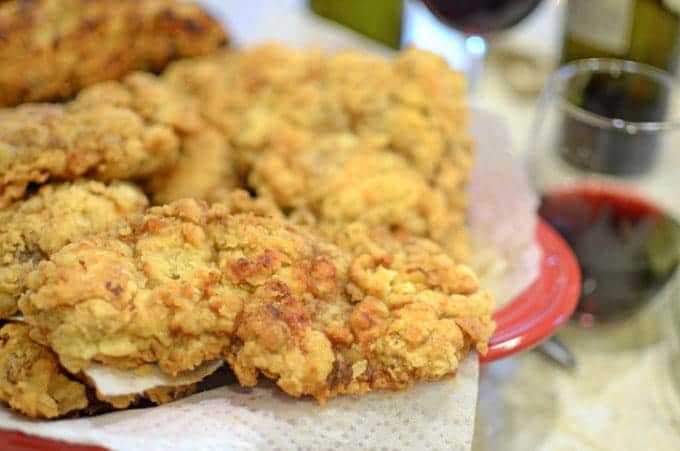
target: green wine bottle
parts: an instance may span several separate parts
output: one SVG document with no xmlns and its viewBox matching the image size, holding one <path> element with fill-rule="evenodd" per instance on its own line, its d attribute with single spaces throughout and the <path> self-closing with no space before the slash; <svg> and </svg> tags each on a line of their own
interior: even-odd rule
<svg viewBox="0 0 680 451">
<path fill-rule="evenodd" d="M 568 0 L 566 20 L 561 60 L 564 63 L 578 59 L 596 57 L 605 57 L 629 60 L 645 63 L 667 71 L 674 71 L 677 59 L 678 43 L 680 28 L 680 1 L 676 0 Z"/>
<path fill-rule="evenodd" d="M 403 0 L 310 0 L 309 4 L 312 11 L 319 15 L 330 19 L 393 48 L 398 49 L 401 43 L 402 14 Z"/>
</svg>

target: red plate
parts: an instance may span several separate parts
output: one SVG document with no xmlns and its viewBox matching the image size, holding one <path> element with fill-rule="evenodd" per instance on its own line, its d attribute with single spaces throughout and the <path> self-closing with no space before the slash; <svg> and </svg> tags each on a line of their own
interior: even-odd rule
<svg viewBox="0 0 680 451">
<path fill-rule="evenodd" d="M 537 238 L 543 252 L 540 275 L 537 280 L 512 301 L 496 312 L 493 317 L 497 323 L 497 329 L 489 344 L 489 352 L 479 360 L 484 363 L 500 359 L 537 345 L 552 335 L 572 314 L 577 304 L 581 286 L 581 273 L 576 259 L 570 247 L 554 229 L 541 219 L 538 223 Z"/>
<path fill-rule="evenodd" d="M 571 250 L 564 240 L 545 221 L 539 220 L 536 236 L 543 251 L 541 271 L 538 279 L 515 299 L 494 314 L 494 318 L 497 323 L 497 330 L 490 342 L 488 354 L 481 358 L 481 362 L 490 362 L 519 352 L 534 346 L 551 336 L 570 316 L 576 306 L 580 292 L 581 278 L 579 267 Z M 69 450 L 80 451 L 100 451 L 104 448 L 77 445 L 36 437 L 13 431 L 0 431 L 0 451 L 31 451 L 38 450 L 61 451 Z"/>
<path fill-rule="evenodd" d="M 48 439 L 21 433 L 22 432 L 0 430 L 0 450 L 7 451 L 108 451 L 104 448 L 86 445 L 78 445 L 65 442 Z"/>
</svg>

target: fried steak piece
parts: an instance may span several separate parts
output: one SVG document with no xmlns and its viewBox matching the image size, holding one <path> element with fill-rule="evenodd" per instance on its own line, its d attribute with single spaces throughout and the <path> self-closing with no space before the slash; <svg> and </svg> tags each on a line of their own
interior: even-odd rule
<svg viewBox="0 0 680 451">
<path fill-rule="evenodd" d="M 72 183 L 52 184 L 41 187 L 36 194 L 27 199 L 16 202 L 5 209 L 0 210 L 0 319 L 16 313 L 18 299 L 25 289 L 25 275 L 36 268 L 40 261 L 69 243 L 91 234 L 104 233 L 111 229 L 127 215 L 144 211 L 148 203 L 145 195 L 135 186 L 122 182 L 114 182 L 109 185 L 93 181 L 80 181 Z"/>
<path fill-rule="evenodd" d="M 87 408 L 88 400 L 84 384 L 66 375 L 60 367 L 57 358 L 49 349 L 34 342 L 29 338 L 28 325 L 17 323 L 10 323 L 0 327 L 0 399 L 8 404 L 12 408 L 30 417 L 53 418 L 65 415 L 73 411 Z"/>
<path fill-rule="evenodd" d="M 75 100 L 65 105 L 31 104 L 12 109 L 0 110 L 0 208 L 23 195 L 30 184 L 87 177 L 106 181 L 120 179 L 141 181 L 152 196 L 153 202 L 162 203 L 186 197 L 214 200 L 225 197 L 236 184 L 230 150 L 222 136 L 201 118 L 195 101 L 170 88 L 167 84 L 152 74 L 138 72 L 127 76 L 121 81 L 111 81 L 100 83 L 83 90 Z"/>
<path fill-rule="evenodd" d="M 472 163 L 471 139 L 466 134 L 467 120 L 464 79 L 461 74 L 451 71 L 442 59 L 426 52 L 410 49 L 398 55 L 391 61 L 359 52 L 341 52 L 327 57 L 319 52 L 294 50 L 274 45 L 265 45 L 237 52 L 233 51 L 173 63 L 162 76 L 173 85 L 198 99 L 203 116 L 221 131 L 232 147 L 240 176 L 257 195 L 270 196 L 284 211 L 305 209 L 321 224 L 331 229 L 341 229 L 350 222 L 367 218 L 371 222 L 416 234 L 439 242 L 456 261 L 464 261 L 468 255 L 465 221 L 467 204 L 466 184 Z M 369 172 L 364 166 L 380 170 L 388 168 L 386 173 Z"/>
<path fill-rule="evenodd" d="M 225 357 L 242 385 L 256 385 L 259 373 L 274 380 L 285 392 L 294 396 L 311 395 L 321 402 L 340 393 L 362 393 L 374 388 L 402 389 L 422 379 L 440 379 L 454 374 L 459 362 L 472 347 L 483 353 L 494 328 L 491 300 L 468 268 L 455 263 L 433 242 L 386 230 L 380 234 L 360 223 L 351 224 L 339 238 L 341 248 L 326 242 L 310 231 L 274 217 L 260 216 L 218 203 L 211 206 L 190 199 L 151 209 L 142 215 L 135 215 L 115 235 L 90 237 L 61 248 L 27 277 L 27 291 L 20 302 L 32 339 L 52 349 L 68 372 L 77 373 L 94 361 L 119 368 L 135 368 L 145 364 L 157 364 L 168 375 L 191 369 L 206 361 Z"/>
<path fill-rule="evenodd" d="M 81 108 L 77 100 L 67 105 L 29 104 L 14 109 L 0 110 L 0 209 L 23 196 L 30 184 L 41 184 L 49 181 L 72 180 L 83 177 L 106 181 L 121 179 L 130 180 L 148 176 L 175 162 L 179 156 L 180 146 L 179 140 L 171 128 L 165 125 L 148 122 L 133 110 L 106 104 L 101 104 Z"/>
<path fill-rule="evenodd" d="M 0 327 L 0 400 L 5 402 L 12 408 L 32 418 L 54 418 L 73 415 L 97 413 L 126 408 L 143 400 L 147 400 L 156 405 L 164 404 L 193 394 L 196 388 L 195 384 L 175 387 L 158 387 L 140 394 L 112 397 L 103 396 L 86 381 L 68 373 L 61 367 L 55 354 L 48 348 L 33 341 L 29 336 L 29 327 L 22 323 L 9 323 Z"/>
<path fill-rule="evenodd" d="M 103 82 L 83 90 L 79 95 L 75 104 L 79 108 L 88 109 L 95 108 L 99 105 L 112 105 L 133 110 L 148 122 L 162 125 L 172 128 L 179 141 L 179 157 L 176 162 L 155 173 L 143 181 L 146 190 L 150 193 L 153 203 L 162 204 L 185 198 L 194 198 L 212 201 L 225 198 L 238 183 L 233 170 L 233 157 L 227 142 L 219 132 L 202 118 L 196 100 L 175 89 L 167 83 L 152 74 L 138 72 L 129 75 L 120 81 Z"/>
<path fill-rule="evenodd" d="M 226 44 L 227 38 L 220 24 L 198 6 L 180 1 L 162 0 L 12 0 L 0 3 L 0 106 L 14 106 L 24 102 L 47 101 L 66 99 L 85 87 L 104 80 L 117 79 L 134 70 L 160 71 L 169 61 L 180 58 L 207 54 Z"/>
<path fill-rule="evenodd" d="M 460 227 L 460 219 L 450 211 L 445 192 L 434 187 L 402 156 L 381 148 L 369 139 L 359 139 L 349 134 L 329 135 L 322 137 L 302 155 L 284 156 L 271 152 L 260 157 L 256 163 L 249 179 L 262 195 L 273 199 L 284 208 L 291 209 L 290 218 L 296 222 L 302 218 L 302 222 L 313 226 L 327 239 L 332 241 L 352 222 L 361 222 L 373 228 L 386 228 L 428 238 L 437 242 L 450 244 L 462 240 L 455 233 Z M 452 255 L 461 256 L 452 250 L 453 246 L 446 246 Z"/>
</svg>

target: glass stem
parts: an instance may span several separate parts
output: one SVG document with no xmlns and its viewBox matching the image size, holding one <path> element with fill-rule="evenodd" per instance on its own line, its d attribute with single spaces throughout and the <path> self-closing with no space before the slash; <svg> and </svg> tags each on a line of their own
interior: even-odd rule
<svg viewBox="0 0 680 451">
<path fill-rule="evenodd" d="M 468 89 L 471 94 L 475 94 L 478 90 L 481 82 L 487 50 L 487 43 L 486 39 L 478 35 L 470 35 L 465 38 L 465 49 L 468 61 L 467 71 L 468 80 L 469 84 Z"/>
</svg>

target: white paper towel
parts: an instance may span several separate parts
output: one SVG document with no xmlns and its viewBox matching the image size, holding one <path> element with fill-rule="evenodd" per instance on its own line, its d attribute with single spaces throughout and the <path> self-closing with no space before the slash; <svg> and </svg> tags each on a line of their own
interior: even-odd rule
<svg viewBox="0 0 680 451">
<path fill-rule="evenodd" d="M 158 387 L 179 386 L 197 383 L 214 373 L 223 365 L 224 361 L 222 359 L 205 362 L 193 370 L 187 371 L 174 376 L 163 373 L 159 367 L 154 365 L 150 366 L 147 373 L 139 374 L 131 370 L 123 370 L 100 364 L 92 364 L 83 371 L 100 394 L 107 396 L 120 396 L 132 394 L 139 394 Z"/>
<path fill-rule="evenodd" d="M 295 449 L 312 450 L 381 449 L 468 450 L 471 445 L 477 392 L 478 370 L 477 355 L 471 354 L 460 366 L 457 377 L 450 380 L 419 384 L 412 389 L 401 393 L 375 392 L 359 397 L 342 397 L 330 400 L 323 408 L 310 399 L 295 399 L 284 394 L 270 382 L 251 390 L 234 385 L 211 390 L 170 404 L 152 408 L 122 411 L 88 418 L 52 421 L 29 420 L 4 408 L 0 408 L 0 427 L 73 442 L 102 445 L 111 449 L 155 451 L 178 450 L 286 450 Z"/>
</svg>

